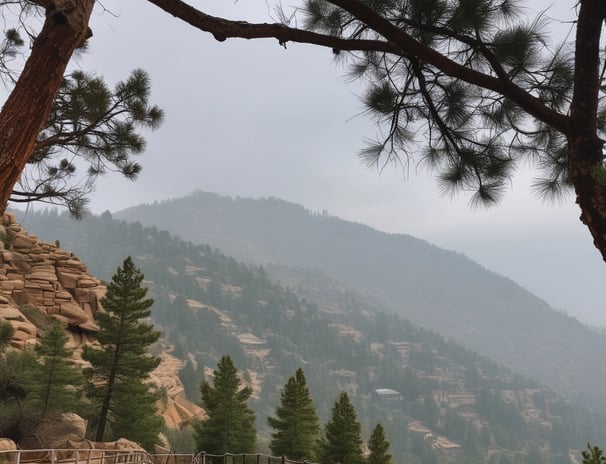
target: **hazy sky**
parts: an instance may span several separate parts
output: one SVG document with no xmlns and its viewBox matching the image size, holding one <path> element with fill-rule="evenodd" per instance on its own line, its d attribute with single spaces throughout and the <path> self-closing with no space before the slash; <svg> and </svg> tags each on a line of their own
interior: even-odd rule
<svg viewBox="0 0 606 464">
<path fill-rule="evenodd" d="M 113 176 L 101 180 L 92 199 L 93 212 L 116 211 L 139 203 L 183 196 L 197 189 L 247 197 L 274 196 L 393 233 L 406 233 L 465 254 L 487 268 L 511 278 L 554 305 L 592 324 L 606 324 L 606 312 L 601 301 L 606 269 L 579 219 L 572 195 L 562 205 L 544 204 L 530 194 L 528 183 L 532 173 L 522 165 L 503 204 L 491 210 L 470 211 L 467 203 L 470 196 L 463 194 L 453 199 L 440 197 L 434 177 L 412 164 L 405 170 L 387 167 L 382 173 L 363 167 L 356 156 L 365 139 L 377 135 L 375 123 L 363 114 L 359 83 L 347 83 L 344 67 L 334 64 L 331 51 L 293 43 L 281 48 L 276 40 L 248 41 L 234 39 L 221 43 L 159 10 L 144 0 L 103 0 L 103 4 L 112 14 L 98 9 L 93 18 L 90 52 L 76 61 L 86 70 L 101 74 L 112 84 L 139 66 L 149 72 L 152 80 L 152 100 L 166 111 L 166 121 L 160 130 L 148 136 L 148 149 L 141 159 L 144 169 L 139 181 L 132 183 Z M 263 0 L 215 1 L 208 12 L 251 21 L 271 21 L 272 11 Z M 550 14 L 562 15 L 576 2 L 568 1 Z M 563 36 L 569 27 L 560 25 L 553 33 Z"/>
</svg>

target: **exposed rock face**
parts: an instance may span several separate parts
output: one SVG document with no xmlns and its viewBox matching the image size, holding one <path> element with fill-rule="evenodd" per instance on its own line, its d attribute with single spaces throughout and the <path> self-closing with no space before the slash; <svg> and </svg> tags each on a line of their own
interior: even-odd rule
<svg viewBox="0 0 606 464">
<path fill-rule="evenodd" d="M 49 316 L 62 322 L 67 328 L 72 337 L 73 346 L 77 347 L 94 340 L 94 335 L 98 329 L 94 316 L 97 311 L 101 310 L 100 300 L 107 288 L 98 280 L 90 275 L 87 268 L 73 253 L 61 249 L 56 245 L 43 242 L 33 235 L 28 235 L 16 221 L 12 214 L 7 213 L 2 216 L 0 224 L 0 235 L 4 240 L 0 242 L 0 320 L 8 320 L 16 330 L 11 345 L 16 348 L 23 348 L 36 343 L 38 331 L 37 321 L 40 317 Z"/>
<path fill-rule="evenodd" d="M 164 388 L 167 394 L 167 400 L 160 405 L 162 415 L 168 428 L 177 428 L 192 421 L 192 419 L 197 419 L 202 418 L 204 414 L 204 410 L 185 398 L 184 389 L 182 384 L 178 376 L 179 371 L 182 368 L 183 362 L 166 352 L 160 354 L 161 361 L 158 367 L 151 373 L 150 380 L 155 384 Z"/>
<path fill-rule="evenodd" d="M 0 219 L 0 321 L 8 321 L 13 325 L 15 332 L 10 344 L 13 349 L 25 349 L 34 345 L 39 337 L 39 328 L 48 324 L 48 318 L 54 318 L 62 323 L 71 337 L 71 347 L 75 349 L 75 362 L 83 362 L 80 357 L 81 347 L 85 344 L 95 343 L 98 327 L 95 321 L 95 314 L 103 310 L 100 300 L 107 290 L 101 281 L 90 275 L 86 266 L 74 253 L 62 249 L 57 245 L 40 241 L 36 236 L 30 235 L 17 223 L 13 214 L 5 213 Z M 167 401 L 160 409 L 168 427 L 178 427 L 203 414 L 202 409 L 185 399 L 183 387 L 178 376 L 182 362 L 167 353 L 161 353 L 161 365 L 151 375 L 151 381 L 167 390 Z"/>
</svg>

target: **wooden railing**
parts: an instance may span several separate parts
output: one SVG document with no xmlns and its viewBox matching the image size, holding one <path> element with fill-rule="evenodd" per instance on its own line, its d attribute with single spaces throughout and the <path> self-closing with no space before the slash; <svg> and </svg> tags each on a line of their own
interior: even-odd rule
<svg viewBox="0 0 606 464">
<path fill-rule="evenodd" d="M 306 461 L 291 460 L 284 457 L 272 456 L 261 454 L 234 454 L 228 453 L 219 455 L 202 452 L 196 455 L 171 453 L 163 454 L 150 454 L 144 451 L 130 450 L 95 449 L 39 449 L 37 450 L 20 450 L 0 451 L 0 464 L 313 464 Z"/>
<path fill-rule="evenodd" d="M 262 454 L 234 454 L 228 453 L 220 455 L 210 454 L 205 452 L 201 452 L 194 457 L 191 464 L 313 464 L 307 461 L 299 461 L 288 459 L 283 456 L 279 457 Z"/>
<path fill-rule="evenodd" d="M 0 451 L 0 464 L 154 464 L 153 456 L 144 451 L 130 450 L 90 449 L 38 449 L 36 450 L 22 450 Z"/>
</svg>

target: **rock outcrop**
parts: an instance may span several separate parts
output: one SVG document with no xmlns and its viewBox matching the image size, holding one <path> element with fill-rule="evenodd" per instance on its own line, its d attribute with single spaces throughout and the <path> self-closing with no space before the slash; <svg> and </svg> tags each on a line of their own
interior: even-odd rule
<svg viewBox="0 0 606 464">
<path fill-rule="evenodd" d="M 36 236 L 27 234 L 10 213 L 2 215 L 0 226 L 0 320 L 9 321 L 16 330 L 10 346 L 22 349 L 36 343 L 39 328 L 49 317 L 61 321 L 69 331 L 75 348 L 92 341 L 98 328 L 95 322 L 95 313 L 101 309 L 100 300 L 106 290 L 105 286 L 97 279 L 90 275 L 86 266 L 74 253 L 62 249 L 56 244 L 42 242 Z"/>
<path fill-rule="evenodd" d="M 81 363 L 80 353 L 83 345 L 96 342 L 97 325 L 94 316 L 103 309 L 100 301 L 107 290 L 100 280 L 90 275 L 86 266 L 74 253 L 61 249 L 58 243 L 52 244 L 41 241 L 34 235 L 30 235 L 17 223 L 12 213 L 5 213 L 0 219 L 0 321 L 7 321 L 16 329 L 9 345 L 14 349 L 26 349 L 36 343 L 41 331 L 47 326 L 51 318 L 59 321 L 63 324 L 71 338 L 70 346 L 74 349 L 75 361 Z M 167 401 L 160 405 L 160 410 L 168 427 L 178 427 L 203 415 L 202 409 L 185 399 L 184 390 L 178 375 L 182 362 L 164 351 L 160 365 L 150 376 L 154 384 L 165 389 L 167 393 Z"/>
<path fill-rule="evenodd" d="M 150 380 L 155 384 L 162 387 L 166 391 L 167 395 L 166 401 L 161 402 L 160 407 L 161 413 L 168 428 L 177 428 L 189 423 L 194 419 L 199 419 L 204 417 L 204 410 L 185 398 L 184 388 L 178 376 L 184 362 L 166 352 L 160 354 L 161 361 L 159 365 L 150 375 Z"/>
</svg>

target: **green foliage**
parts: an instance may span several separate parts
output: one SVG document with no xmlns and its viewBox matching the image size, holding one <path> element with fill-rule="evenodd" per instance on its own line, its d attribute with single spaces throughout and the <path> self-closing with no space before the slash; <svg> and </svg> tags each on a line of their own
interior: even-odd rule
<svg viewBox="0 0 606 464">
<path fill-rule="evenodd" d="M 327 422 L 343 382 L 355 382 L 358 408 L 364 437 L 378 421 L 391 441 L 390 451 L 396 462 L 421 463 L 449 462 L 449 456 L 407 426 L 413 420 L 438 427 L 433 431 L 461 445 L 465 462 L 476 463 L 490 454 L 491 464 L 521 464 L 523 451 L 538 447 L 547 463 L 564 464 L 569 451 L 588 441 L 598 443 L 606 439 L 605 418 L 599 412 L 599 396 L 593 410 L 587 410 L 485 358 L 393 314 L 381 311 L 371 300 L 316 271 L 270 266 L 265 269 L 245 266 L 208 246 L 196 246 L 157 229 L 113 220 L 109 213 L 74 223 L 66 214 L 28 213 L 33 232 L 52 241 L 57 236 L 85 262 L 97 276 L 109 278 L 126 251 L 139 257 L 147 281 L 153 282 L 154 319 L 186 365 L 181 373 L 199 397 L 200 379 L 207 366 L 216 366 L 221 353 L 228 353 L 236 366 L 246 361 L 251 371 L 263 372 L 263 387 L 249 404 L 260 419 L 258 431 L 268 449 L 272 431 L 264 418 L 274 415 L 288 377 L 304 363 L 305 375 L 319 417 Z M 387 276 L 400 286 L 399 294 L 419 307 L 424 300 L 415 299 L 423 284 L 413 278 L 432 274 L 424 259 L 416 260 L 415 256 L 435 256 L 445 273 L 439 280 L 449 298 L 464 301 L 451 281 L 459 275 L 478 284 L 475 291 L 483 293 L 490 284 L 481 273 L 469 274 L 469 261 L 452 259 L 444 251 L 422 247 L 411 238 L 373 235 L 391 254 L 398 246 L 414 264 L 415 273 L 403 274 L 401 269 L 390 268 Z M 212 218 L 212 204 L 232 213 L 231 221 L 247 223 L 246 215 L 272 217 L 272 209 L 289 210 L 289 225 L 305 224 L 307 229 L 323 224 L 338 228 L 340 242 L 363 243 L 369 231 L 361 227 L 347 233 L 348 227 L 332 218 L 311 215 L 277 200 L 252 207 L 251 200 L 234 200 L 201 193 L 181 200 L 190 208 L 209 201 Z M 569 337 L 590 343 L 583 345 L 584 358 L 575 358 L 574 364 L 599 365 L 600 336 L 585 330 Z M 512 311 L 529 323 L 538 322 L 530 309 L 531 302 L 513 288 L 508 297 L 520 298 L 524 314 L 515 313 L 514 306 L 491 314 L 503 327 L 510 323 Z M 231 333 L 234 327 L 238 333 L 251 333 L 266 343 L 267 354 L 262 361 L 247 356 L 238 338 Z M 172 200 L 150 208 L 155 216 L 173 217 L 185 209 Z M 385 402 L 372 393 L 382 386 L 400 391 L 402 400 Z M 207 288 L 214 279 L 223 306 L 211 305 Z M 552 352 L 559 346 L 571 348 L 563 335 L 551 346 L 544 335 L 540 345 Z M 348 262 L 352 278 L 363 267 L 339 254 L 338 265 Z M 389 264 L 388 257 L 375 249 L 360 256 L 367 262 L 377 257 Z M 290 282 L 296 293 L 271 282 L 267 275 Z M 461 394 L 476 399 L 475 406 L 449 400 Z M 355 338 L 339 332 L 338 327 L 348 326 L 362 336 Z M 359 274 L 377 287 L 381 283 L 377 275 Z M 438 299 L 424 302 L 426 308 L 433 304 L 449 307 L 447 301 Z M 591 377 L 587 369 L 585 384 L 599 384 L 599 377 Z M 529 407 L 537 411 L 537 421 L 526 415 Z M 314 245 L 328 258 L 328 249 L 318 242 Z M 344 380 L 338 370 L 344 366 L 351 370 Z M 228 316 L 234 326 L 226 329 L 224 319 Z M 454 379 L 443 378 L 443 372 L 452 372 Z M 481 413 L 481 427 L 472 419 Z M 406 286 L 413 280 L 417 293 Z M 339 308 L 328 313 L 321 308 Z M 289 253 L 285 243 L 280 252 Z M 560 323 L 562 327 L 581 328 Z"/>
<path fill-rule="evenodd" d="M 6 231 L 5 229 L 0 227 L 0 241 L 3 245 L 5 250 L 9 250 L 11 246 L 12 241 L 10 236 Z"/>
<path fill-rule="evenodd" d="M 472 205 L 491 205 L 499 201 L 518 162 L 524 159 L 534 161 L 542 173 L 533 190 L 544 196 L 555 196 L 570 186 L 567 164 L 561 162 L 560 151 L 567 151 L 567 140 L 562 134 L 520 108 L 506 91 L 496 92 L 493 86 L 471 85 L 413 54 L 383 51 L 378 47 L 364 52 L 339 50 L 339 60 L 349 60 L 351 77 L 365 81 L 366 93 L 362 100 L 383 129 L 381 139 L 360 151 L 364 163 L 381 167 L 391 162 L 408 163 L 418 155 L 420 143 L 427 144 L 421 158 L 429 167 L 436 170 L 443 192 L 449 194 L 460 190 L 470 192 Z M 550 109 L 565 113 L 570 104 L 573 87 L 573 57 L 569 46 L 546 41 L 546 16 L 529 21 L 522 7 L 515 0 L 471 0 L 457 1 L 435 0 L 374 0 L 367 3 L 373 13 L 357 14 L 323 0 L 307 0 L 303 9 L 306 29 L 353 41 L 366 39 L 399 43 L 387 33 L 418 41 L 449 62 L 528 94 Z M 415 134 L 422 134 L 426 140 L 421 141 Z"/>
<path fill-rule="evenodd" d="M 248 387 L 241 388 L 235 365 L 229 356 L 225 355 L 218 361 L 217 368 L 213 372 L 213 381 L 212 385 L 205 380 L 200 386 L 201 402 L 208 418 L 194 425 L 194 436 L 197 452 L 204 451 L 214 454 L 235 453 L 254 453 L 256 442 L 256 431 L 254 427 L 255 414 L 246 404 L 252 393 L 252 389 Z"/>
<path fill-rule="evenodd" d="M 325 431 L 325 436 L 321 444 L 320 461 L 323 464 L 332 464 L 336 463 L 347 464 L 362 464 L 364 460 L 362 452 L 361 426 L 357 419 L 355 410 L 346 392 L 341 393 L 332 410 L 332 415 L 330 421 L 326 424 Z"/>
<path fill-rule="evenodd" d="M 72 360 L 73 350 L 66 348 L 68 337 L 62 325 L 55 321 L 41 337 L 34 349 L 40 361 L 32 378 L 33 384 L 29 386 L 31 399 L 36 403 L 37 409 L 42 417 L 69 411 L 76 412 L 81 412 L 80 390 L 83 383 L 82 371 L 74 365 Z"/>
<path fill-rule="evenodd" d="M 160 333 L 154 330 L 153 325 L 144 323 L 142 319 L 149 318 L 153 299 L 146 299 L 147 288 L 142 287 L 143 275 L 135 265 L 131 257 L 127 257 L 117 270 L 107 288 L 107 294 L 100 300 L 107 313 L 98 313 L 96 318 L 99 328 L 97 339 L 102 347 L 98 348 L 86 345 L 82 355 L 83 359 L 91 363 L 91 368 L 84 370 L 88 380 L 87 394 L 95 406 L 91 421 L 96 426 L 95 441 L 104 441 L 106 425 L 109 424 L 115 439 L 118 430 L 125 439 L 135 436 L 157 437 L 162 424 L 149 418 L 155 412 L 155 396 L 145 383 L 149 373 L 159 364 L 160 359 L 147 353 L 148 347 L 160 338 Z M 137 410 L 138 415 L 134 417 L 127 412 L 128 407 Z M 145 441 L 148 446 L 152 438 L 146 438 Z"/>
<path fill-rule="evenodd" d="M 52 317 L 48 315 L 45 311 L 39 309 L 34 306 L 27 304 L 23 304 L 25 305 L 20 305 L 19 310 L 31 323 L 35 325 L 38 330 L 42 331 L 46 331 L 52 323 L 53 321 Z"/>
<path fill-rule="evenodd" d="M 83 409 L 80 399 L 80 389 L 82 382 L 81 371 L 74 366 L 71 357 L 72 352 L 65 347 L 68 338 L 60 324 L 55 322 L 43 335 L 33 351 L 14 351 L 0 354 L 0 435 L 11 437 L 17 441 L 33 432 L 40 423 L 46 420 L 55 420 L 61 413 L 68 412 L 82 413 Z M 0 331 L 9 336 L 13 333 L 11 324 L 0 323 Z M 5 332 L 6 327 L 11 329 Z"/>
<path fill-rule="evenodd" d="M 166 428 L 163 433 L 165 436 L 171 449 L 175 450 L 176 453 L 195 454 L 195 443 L 191 426 L 186 426 L 180 429 Z"/>
<path fill-rule="evenodd" d="M 11 438 L 16 441 L 28 435 L 35 427 L 39 420 L 39 415 L 34 411 L 27 411 L 26 405 L 30 392 L 30 387 L 37 362 L 33 353 L 26 351 L 11 351 L 0 356 L 0 435 Z"/>
<path fill-rule="evenodd" d="M 281 393 L 280 404 L 275 411 L 275 417 L 268 417 L 268 424 L 273 430 L 269 447 L 273 455 L 284 456 L 293 460 L 304 461 L 314 461 L 320 429 L 319 422 L 303 371 L 300 367 L 293 376 L 289 378 Z"/>
<path fill-rule="evenodd" d="M 72 215 L 80 218 L 85 211 L 86 197 L 93 189 L 96 178 L 109 172 L 118 172 L 130 180 L 136 179 L 142 167 L 131 158 L 145 149 L 145 140 L 138 132 L 139 128 L 154 130 L 159 127 L 163 119 L 162 109 L 149 105 L 150 89 L 149 77 L 145 71 L 137 69 L 124 81 L 118 83 L 112 92 L 101 78 L 78 70 L 65 77 L 54 99 L 52 109 L 47 123 L 38 136 L 35 149 L 21 179 L 19 189 L 12 192 L 11 200 L 15 202 L 43 201 L 67 206 Z M 83 161 L 88 167 L 87 172 L 76 178 L 79 173 L 77 168 Z"/>
<path fill-rule="evenodd" d="M 113 419 L 111 423 L 112 438 L 125 437 L 136 442 L 150 452 L 154 452 L 154 445 L 158 443 L 158 433 L 164 426 L 164 419 L 158 414 L 156 404 L 160 395 L 160 391 L 150 391 L 150 386 L 137 379 L 127 380 L 116 385 L 114 396 Z"/>
<path fill-rule="evenodd" d="M 583 464 L 602 464 L 606 463 L 606 456 L 604 456 L 604 451 L 596 446 L 591 446 L 591 444 L 587 443 L 587 449 L 580 454 L 583 456 Z"/>
<path fill-rule="evenodd" d="M 370 436 L 368 443 L 369 454 L 365 464 L 391 464 L 391 460 L 392 458 L 388 451 L 389 449 L 389 443 L 386 439 L 384 430 L 382 425 L 378 423 L 373 430 Z"/>
<path fill-rule="evenodd" d="M 7 321 L 0 321 L 0 354 L 4 349 L 10 342 L 15 331 L 11 323 Z"/>
<path fill-rule="evenodd" d="M 193 401 L 197 400 L 199 393 L 199 386 L 204 380 L 204 374 L 202 366 L 199 365 L 197 369 L 195 368 L 191 359 L 188 359 L 179 373 L 179 377 L 183 385 L 186 398 L 187 398 Z M 182 359 L 184 356 L 176 356 Z"/>
<path fill-rule="evenodd" d="M 588 442 L 587 446 L 587 450 L 582 451 L 583 464 L 606 464 L 606 456 L 604 456 L 603 450 L 596 446 L 591 446 Z"/>
</svg>

